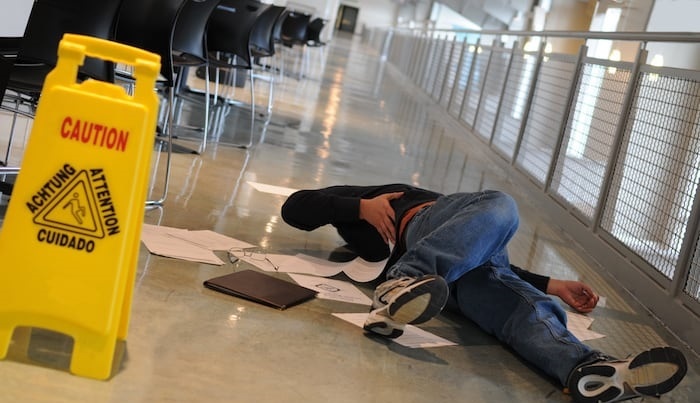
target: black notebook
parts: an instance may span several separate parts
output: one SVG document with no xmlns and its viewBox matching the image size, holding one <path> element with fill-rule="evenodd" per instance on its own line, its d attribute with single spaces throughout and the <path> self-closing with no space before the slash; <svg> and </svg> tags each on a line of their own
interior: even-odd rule
<svg viewBox="0 0 700 403">
<path fill-rule="evenodd" d="M 243 270 L 204 281 L 204 286 L 213 290 L 230 295 L 246 299 L 277 308 L 282 310 L 315 297 L 317 292 L 294 283 L 289 282 L 254 270 Z"/>
</svg>

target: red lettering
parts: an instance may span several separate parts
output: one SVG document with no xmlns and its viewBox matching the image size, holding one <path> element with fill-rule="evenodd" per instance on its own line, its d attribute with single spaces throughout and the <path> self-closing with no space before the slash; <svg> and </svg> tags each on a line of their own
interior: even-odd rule
<svg viewBox="0 0 700 403">
<path fill-rule="evenodd" d="M 82 133 L 81 140 L 83 143 L 87 143 L 89 141 L 90 135 L 90 131 L 88 130 L 88 126 L 87 124 L 82 126 Z"/>
<path fill-rule="evenodd" d="M 101 141 L 100 140 L 99 146 L 104 146 L 104 141 L 103 126 L 99 124 L 95 124 L 96 133 L 95 134 L 95 141 L 97 142 L 98 137 L 99 137 Z"/>
<path fill-rule="evenodd" d="M 72 119 L 68 116 L 66 116 L 63 121 L 61 128 L 61 135 L 63 138 L 67 138 L 70 134 L 70 132 L 68 128 L 65 127 L 68 126 L 72 125 Z"/>
<path fill-rule="evenodd" d="M 81 121 L 79 120 L 77 120 L 74 127 L 73 128 L 70 138 L 72 140 L 80 140 L 80 131 Z"/>
<path fill-rule="evenodd" d="M 66 116 L 61 124 L 60 133 L 63 138 L 77 141 L 86 144 L 91 144 L 94 146 L 106 148 L 111 150 L 115 149 L 118 151 L 125 151 L 128 143 L 129 132 L 124 130 L 120 130 L 116 128 L 93 122 L 78 120 L 80 119 L 73 120 L 70 116 Z"/>
<path fill-rule="evenodd" d="M 123 130 L 119 132 L 119 136 L 116 147 L 118 151 L 125 151 L 128 140 L 129 134 L 128 130 L 127 132 L 123 131 Z"/>
</svg>

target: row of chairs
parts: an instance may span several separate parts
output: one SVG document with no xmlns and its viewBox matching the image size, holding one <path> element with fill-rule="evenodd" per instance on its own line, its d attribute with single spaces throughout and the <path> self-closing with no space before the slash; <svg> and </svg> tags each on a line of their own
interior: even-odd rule
<svg viewBox="0 0 700 403">
<path fill-rule="evenodd" d="M 217 73 L 221 70 L 244 69 L 250 72 L 252 94 L 254 60 L 274 56 L 276 44 L 302 44 L 296 23 L 298 14 L 307 19 L 303 40 L 305 45 L 317 41 L 309 16 L 254 0 L 35 0 L 23 38 L 0 38 L 0 93 L 3 108 L 14 113 L 5 159 L 0 162 L 0 174 L 17 173 L 20 169 L 5 166 L 10 158 L 13 134 L 17 115 L 33 118 L 46 74 L 55 66 L 57 45 L 64 33 L 75 33 L 113 40 L 160 54 L 162 64 L 159 88 L 163 96 L 164 116 L 158 127 L 167 147 L 167 158 L 162 196 L 147 203 L 160 205 L 165 199 L 168 188 L 172 147 L 175 100 L 180 94 L 186 70 L 191 67 L 204 66 L 207 76 L 212 65 Z M 110 82 L 129 81 L 128 72 L 121 71 L 109 62 L 100 60 L 87 60 L 80 70 L 78 80 L 95 79 Z M 211 95 L 208 90 L 210 79 L 206 77 L 204 134 L 199 152 L 204 150 L 209 130 L 210 108 Z M 252 123 L 250 142 L 240 145 L 247 148 L 252 145 L 253 129 Z M 255 111 L 252 107 L 251 117 L 254 124 Z M 1 189 L 7 194 L 7 184 Z M 271 91 L 268 110 L 271 104 Z"/>
</svg>

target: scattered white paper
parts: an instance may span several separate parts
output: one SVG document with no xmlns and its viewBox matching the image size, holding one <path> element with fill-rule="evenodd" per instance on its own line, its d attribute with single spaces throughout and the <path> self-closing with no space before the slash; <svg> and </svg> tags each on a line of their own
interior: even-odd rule
<svg viewBox="0 0 700 403">
<path fill-rule="evenodd" d="M 144 223 L 142 226 L 142 233 L 147 235 L 154 234 L 177 234 L 182 232 L 186 232 L 189 230 L 185 229 L 155 225 Z"/>
<path fill-rule="evenodd" d="M 244 256 L 239 259 L 254 266 L 264 271 L 273 272 L 278 271 L 283 272 L 283 267 L 288 267 L 287 260 L 293 257 L 289 255 L 277 254 L 256 253 L 257 259 L 250 256 Z"/>
<path fill-rule="evenodd" d="M 386 264 L 386 260 L 378 262 L 370 262 L 358 257 L 347 264 L 343 269 L 346 275 L 353 280 L 359 282 L 369 282 L 375 280 L 383 271 L 384 267 Z"/>
<path fill-rule="evenodd" d="M 288 196 L 297 191 L 299 189 L 296 189 L 285 187 L 271 185 L 249 181 L 246 182 L 259 192 L 274 194 L 284 196 Z"/>
<path fill-rule="evenodd" d="M 324 277 L 332 277 L 344 271 L 352 280 L 359 282 L 368 282 L 374 280 L 382 273 L 385 262 L 368 262 L 360 258 L 357 258 L 349 262 L 332 262 L 325 259 L 315 257 L 303 254 L 291 255 L 286 255 L 268 254 L 267 256 L 279 272 L 296 273 Z M 276 269 L 268 262 L 254 262 L 244 258 L 244 260 L 265 271 L 272 271 Z"/>
<path fill-rule="evenodd" d="M 603 296 L 600 296 L 598 301 L 597 306 L 602 307 L 606 307 L 607 305 L 607 298 Z"/>
<path fill-rule="evenodd" d="M 411 325 L 407 325 L 402 336 L 393 340 L 398 343 L 407 347 L 414 348 L 424 348 L 457 345 L 457 343 L 452 342 Z M 588 329 L 593 319 L 583 315 L 567 312 L 569 319 L 569 330 L 578 338 L 582 341 L 605 337 L 606 336 Z M 334 313 L 333 315 L 357 326 L 362 327 L 369 313 Z"/>
<path fill-rule="evenodd" d="M 177 236 L 182 230 L 165 227 L 161 227 L 148 225 L 144 225 L 142 231 L 141 240 L 150 252 L 157 255 L 190 261 L 198 262 L 223 266 L 224 262 L 215 255 L 212 251 L 187 241 Z"/>
<path fill-rule="evenodd" d="M 391 340 L 406 347 L 413 348 L 425 348 L 447 346 L 453 346 L 458 344 L 432 334 L 417 327 L 410 325 L 406 325 L 403 335 Z M 368 313 L 335 313 L 332 315 L 360 327 L 364 325 L 365 320 L 367 319 Z"/>
<path fill-rule="evenodd" d="M 332 262 L 328 260 L 303 254 L 297 254 L 287 261 L 284 270 L 289 272 L 307 274 L 324 277 L 331 277 L 341 273 L 348 264 L 347 262 Z"/>
<path fill-rule="evenodd" d="M 255 248 L 252 244 L 208 230 L 201 230 L 191 231 L 186 229 L 144 224 L 142 231 L 142 240 L 151 253 L 159 255 L 187 260 L 220 265 L 225 263 L 211 251 L 227 251 L 232 248 Z M 273 271 L 306 274 L 323 277 L 331 277 L 343 272 L 351 279 L 358 282 L 368 282 L 377 278 L 382 272 L 386 261 L 376 262 L 369 262 L 359 257 L 349 262 L 333 262 L 323 259 L 303 254 L 291 255 L 256 253 L 254 257 L 245 256 L 240 259 L 264 271 Z"/>
<path fill-rule="evenodd" d="M 191 261 L 217 265 L 225 264 L 213 251 L 218 250 L 227 250 L 233 247 L 245 248 L 255 246 L 246 242 L 207 230 L 193 231 L 170 227 L 144 224 L 142 228 L 141 240 L 150 252 L 157 255 Z"/>
<path fill-rule="evenodd" d="M 317 297 L 318 298 L 340 301 L 359 304 L 370 306 L 373 301 L 358 288 L 349 282 L 344 281 L 293 273 L 289 273 L 291 278 L 300 285 L 318 292 Z"/>
<path fill-rule="evenodd" d="M 240 259 L 262 270 L 267 271 L 276 271 L 281 272 L 306 274 L 323 277 L 330 277 L 342 272 L 342 267 L 346 263 L 336 263 L 321 259 L 301 254 L 294 255 L 274 254 L 269 253 L 264 255 L 263 259 L 255 259 L 245 256 Z"/>
<path fill-rule="evenodd" d="M 605 335 L 595 332 L 589 329 L 594 320 L 594 319 L 584 315 L 572 312 L 566 311 L 567 319 L 567 327 L 569 331 L 581 341 L 596 339 L 605 337 Z"/>
<path fill-rule="evenodd" d="M 188 241 L 210 250 L 220 250 L 218 251 L 228 250 L 232 248 L 250 248 L 255 246 L 255 245 L 209 230 L 198 230 L 194 231 L 186 231 L 186 233 L 173 234 L 176 236 L 180 237 Z"/>
</svg>

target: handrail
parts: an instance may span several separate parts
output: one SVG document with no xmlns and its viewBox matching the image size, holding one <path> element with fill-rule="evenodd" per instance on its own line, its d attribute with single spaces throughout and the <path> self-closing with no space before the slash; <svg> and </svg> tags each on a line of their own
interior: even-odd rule
<svg viewBox="0 0 700 403">
<path fill-rule="evenodd" d="M 483 30 L 424 28 L 397 27 L 385 29 L 389 31 L 400 32 L 409 32 L 413 31 L 441 33 L 470 34 L 485 36 L 498 36 L 537 37 L 552 37 L 586 39 L 602 39 L 631 41 L 654 42 L 670 42 L 693 43 L 700 43 L 700 32 L 614 32 L 592 31 L 561 31 L 557 30 L 545 31 L 515 31 Z"/>
</svg>

